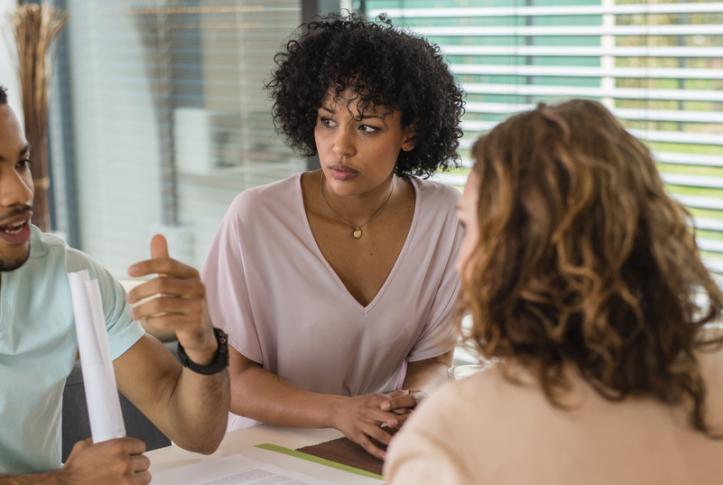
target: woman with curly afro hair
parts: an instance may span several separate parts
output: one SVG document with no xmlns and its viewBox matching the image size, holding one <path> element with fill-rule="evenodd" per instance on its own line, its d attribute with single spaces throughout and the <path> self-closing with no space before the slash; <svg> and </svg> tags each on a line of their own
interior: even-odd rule
<svg viewBox="0 0 723 485">
<path fill-rule="evenodd" d="M 432 173 L 456 164 L 464 97 L 436 47 L 385 22 L 333 16 L 303 25 L 298 35 L 276 57 L 277 66 L 268 87 L 274 101 L 273 116 L 280 131 L 304 156 L 319 156 L 320 169 L 242 192 L 232 204 L 217 235 L 204 268 L 211 319 L 229 333 L 233 413 L 276 425 L 307 427 L 334 427 L 380 459 L 394 429 L 399 428 L 425 391 L 446 377 L 454 345 L 454 331 L 449 317 L 460 286 L 453 265 L 462 236 L 455 210 L 458 191 L 427 179 Z"/>
</svg>

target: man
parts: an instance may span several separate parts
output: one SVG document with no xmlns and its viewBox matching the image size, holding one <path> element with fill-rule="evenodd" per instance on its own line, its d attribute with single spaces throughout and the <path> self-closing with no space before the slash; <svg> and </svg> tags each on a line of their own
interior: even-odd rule
<svg viewBox="0 0 723 485">
<path fill-rule="evenodd" d="M 169 258 L 165 238 L 156 235 L 151 244 L 151 259 L 130 266 L 129 275 L 137 277 L 156 273 L 160 276 L 137 287 L 126 297 L 120 285 L 103 268 L 83 253 L 67 247 L 62 241 L 31 226 L 33 186 L 30 170 L 31 151 L 15 114 L 7 104 L 6 90 L 0 90 L 0 485 L 42 483 L 76 484 L 149 483 L 150 477 L 144 442 L 129 437 L 93 444 L 88 439 L 75 445 L 65 465 L 61 467 L 60 407 L 64 383 L 73 366 L 77 350 L 73 312 L 67 272 L 87 269 L 100 285 L 114 369 L 119 390 L 177 445 L 193 451 L 212 454 L 224 435 L 229 404 L 226 340 L 223 333 L 215 330 L 205 316 L 204 288 L 196 270 Z M 175 330 L 184 367 L 156 340 L 143 334 L 138 319 L 158 329 Z"/>
</svg>

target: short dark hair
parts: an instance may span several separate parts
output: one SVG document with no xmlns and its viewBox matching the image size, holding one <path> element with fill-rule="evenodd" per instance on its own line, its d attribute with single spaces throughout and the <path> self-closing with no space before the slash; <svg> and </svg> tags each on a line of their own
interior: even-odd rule
<svg viewBox="0 0 723 485">
<path fill-rule="evenodd" d="M 8 104 L 7 103 L 7 91 L 5 87 L 1 86 L 0 87 L 0 105 Z"/>
<path fill-rule="evenodd" d="M 286 49 L 275 56 L 277 66 L 267 87 L 274 101 L 273 116 L 276 126 L 286 137 L 290 145 L 306 156 L 317 155 L 314 133 L 318 110 L 330 88 L 340 95 L 349 88 L 358 96 L 361 112 L 376 106 L 384 106 L 400 111 L 402 129 L 413 125 L 416 136 L 414 150 L 400 152 L 395 170 L 401 176 L 431 176 L 436 170 L 455 166 L 459 158 L 457 151 L 462 133 L 459 123 L 464 112 L 463 93 L 456 83 L 438 48 L 424 39 L 393 27 L 388 19 L 380 15 L 374 22 L 357 15 L 346 17 L 331 15 L 301 26 L 299 34 L 286 44 Z"/>
</svg>

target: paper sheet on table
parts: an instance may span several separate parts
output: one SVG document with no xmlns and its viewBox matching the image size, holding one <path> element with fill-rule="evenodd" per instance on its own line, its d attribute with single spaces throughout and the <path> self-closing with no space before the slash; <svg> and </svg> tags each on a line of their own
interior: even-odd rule
<svg viewBox="0 0 723 485">
<path fill-rule="evenodd" d="M 246 484 L 263 485 L 267 484 L 292 485 L 330 485 L 338 483 L 319 479 L 302 473 L 289 470 L 264 462 L 250 459 L 242 455 L 234 455 L 223 457 L 211 457 L 203 459 L 195 464 L 161 472 L 154 474 L 152 484 L 158 485 L 196 484 L 203 485 L 237 485 Z"/>
<path fill-rule="evenodd" d="M 67 273 L 72 296 L 80 358 L 92 437 L 94 443 L 122 437 L 126 435 L 110 354 L 101 294 L 98 282 L 90 279 L 89 272 L 83 271 Z"/>
</svg>

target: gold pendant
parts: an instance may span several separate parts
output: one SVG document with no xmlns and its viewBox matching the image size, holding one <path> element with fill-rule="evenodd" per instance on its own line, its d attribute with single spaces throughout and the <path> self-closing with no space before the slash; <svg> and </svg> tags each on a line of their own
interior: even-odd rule
<svg viewBox="0 0 723 485">
<path fill-rule="evenodd" d="M 361 228 L 357 227 L 358 228 L 355 228 L 352 235 L 353 235 L 354 239 L 359 239 L 362 237 L 363 233 Z"/>
</svg>

